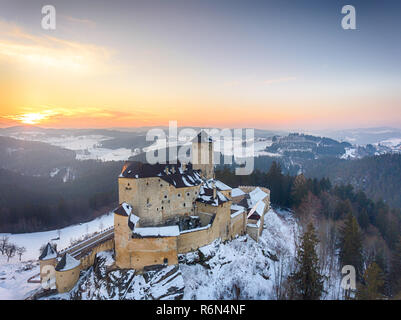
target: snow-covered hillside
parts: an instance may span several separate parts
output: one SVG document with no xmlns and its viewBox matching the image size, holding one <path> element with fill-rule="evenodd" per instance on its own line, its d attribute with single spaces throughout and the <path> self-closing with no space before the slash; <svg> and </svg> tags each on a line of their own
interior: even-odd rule
<svg viewBox="0 0 401 320">
<path fill-rule="evenodd" d="M 265 217 L 265 224 L 262 236 L 257 243 L 247 235 L 223 243 L 218 240 L 196 251 L 180 256 L 179 268 L 168 267 L 161 270 L 153 271 L 140 275 L 135 275 L 133 270 L 128 270 L 105 272 L 107 266 L 113 265 L 111 254 L 101 255 L 107 262 L 100 263 L 96 268 L 92 268 L 82 274 L 80 281 L 70 293 L 48 297 L 52 299 L 168 299 L 182 298 L 187 299 L 206 299 L 210 300 L 219 299 L 275 299 L 274 291 L 280 272 L 286 273 L 290 270 L 295 252 L 295 236 L 298 232 L 298 227 L 290 212 L 269 210 Z"/>
<path fill-rule="evenodd" d="M 108 270 L 114 261 L 112 252 L 100 253 L 96 266 L 82 272 L 81 277 L 77 284 L 69 293 L 53 295 L 49 299 L 199 299 L 277 299 L 279 285 L 293 269 L 299 227 L 291 212 L 278 210 L 269 210 L 265 216 L 264 230 L 257 243 L 247 235 L 238 237 L 224 243 L 218 240 L 196 251 L 179 256 L 179 265 L 167 267 L 147 272 L 141 275 L 135 274 L 135 270 Z M 0 261 L 0 299 L 23 299 L 40 286 L 39 284 L 27 284 L 26 280 L 39 272 L 37 260 L 39 246 L 57 236 L 57 230 L 53 231 L 20 235 L 10 235 L 10 240 L 29 249 L 23 260 L 32 259 L 36 261 L 19 263 L 16 257 L 8 264 L 3 256 Z M 61 230 L 58 245 L 60 249 L 68 245 L 70 240 L 79 238 L 84 233 L 98 231 L 100 223 L 105 228 L 112 224 L 112 215 L 109 214 L 85 224 L 73 226 Z M 331 276 L 325 287 L 328 291 L 324 298 L 337 298 L 339 279 L 340 274 Z"/>
</svg>

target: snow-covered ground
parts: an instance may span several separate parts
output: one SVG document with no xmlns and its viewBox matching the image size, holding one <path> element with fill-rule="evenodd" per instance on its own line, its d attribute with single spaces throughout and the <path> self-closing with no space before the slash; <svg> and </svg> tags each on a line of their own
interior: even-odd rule
<svg viewBox="0 0 401 320">
<path fill-rule="evenodd" d="M 401 151 L 401 138 L 392 138 L 394 139 L 390 139 L 384 140 L 377 144 L 382 145 L 390 148 L 394 151 Z"/>
<path fill-rule="evenodd" d="M 16 244 L 18 246 L 22 246 L 26 248 L 26 252 L 22 255 L 22 261 L 37 260 L 40 253 L 39 250 L 42 245 L 51 242 L 57 244 L 57 249 L 60 250 L 69 246 L 72 240 L 78 239 L 87 234 L 91 234 L 114 225 L 113 213 L 109 213 L 93 220 L 89 222 L 70 226 L 62 229 L 43 232 L 28 233 L 14 234 L 0 233 L 0 239 L 4 236 L 9 236 L 9 242 Z M 17 261 L 19 257 L 14 257 L 12 261 Z M 57 239 L 60 235 L 60 239 L 51 241 L 53 239 Z M 2 262 L 0 266 L 1 271 Z"/>
<path fill-rule="evenodd" d="M 29 296 L 31 292 L 37 289 L 41 284 L 27 283 L 27 279 L 39 273 L 39 265 L 37 261 L 40 253 L 39 250 L 42 245 L 50 241 L 56 244 L 59 250 L 69 246 L 72 240 L 76 240 L 87 234 L 91 234 L 107 228 L 113 225 L 113 214 L 109 213 L 86 223 L 79 224 L 71 226 L 58 230 L 43 232 L 16 234 L 10 234 L 0 233 L 0 239 L 4 236 L 9 236 L 9 242 L 26 248 L 26 252 L 22 256 L 21 263 L 18 256 L 11 257 L 8 263 L 6 256 L 0 255 L 0 300 L 5 299 L 23 299 Z M 59 240 L 52 240 L 61 236 Z"/>
<path fill-rule="evenodd" d="M 39 264 L 37 261 L 25 262 L 19 262 L 17 257 L 12 258 L 8 263 L 6 256 L 0 255 L 0 300 L 19 300 L 27 298 L 31 293 L 39 288 L 40 284 L 36 283 L 27 283 L 27 281 L 30 277 L 34 276 L 39 273 Z"/>
<path fill-rule="evenodd" d="M 247 235 L 238 237 L 234 240 L 223 243 L 217 241 L 199 250 L 208 260 L 201 265 L 200 263 L 190 264 L 192 260 L 198 259 L 197 252 L 185 255 L 186 263 L 179 264 L 183 276 L 185 285 L 184 294 L 184 299 L 204 299 L 208 300 L 223 299 L 274 299 L 273 291 L 277 266 L 281 261 L 276 262 L 271 258 L 287 251 L 289 258 L 295 255 L 295 236 L 297 228 L 295 221 L 289 213 L 285 211 L 278 213 L 270 209 L 265 216 L 265 223 L 263 232 L 257 243 Z M 283 267 L 288 270 L 292 259 L 287 259 Z"/>
<path fill-rule="evenodd" d="M 345 148 L 345 153 L 339 158 L 344 159 L 353 159 L 357 157 L 356 150 L 357 152 L 356 148 L 352 147 L 350 148 L 346 147 L 348 148 Z"/>
<path fill-rule="evenodd" d="M 105 161 L 117 161 L 126 160 L 131 156 L 137 154 L 128 148 L 110 149 L 100 147 L 100 142 L 112 139 L 113 138 L 101 135 L 62 135 L 55 137 L 46 135 L 45 133 L 33 131 L 26 131 L 10 135 L 12 138 L 31 141 L 37 141 L 47 143 L 56 146 L 75 151 L 77 160 L 87 160 L 91 159 Z"/>
<path fill-rule="evenodd" d="M 277 286 L 292 271 L 299 231 L 298 225 L 291 212 L 283 210 L 269 210 L 265 216 L 264 230 L 257 243 L 247 235 L 238 237 L 231 241 L 223 242 L 218 240 L 196 251 L 180 256 L 179 268 L 170 278 L 168 286 L 180 288 L 184 287 L 183 299 L 204 299 L 208 300 L 225 299 L 277 299 Z M 47 232 L 8 235 L 11 242 L 27 247 L 27 251 L 23 258 L 24 262 L 19 262 L 17 257 L 12 258 L 8 264 L 4 255 L 0 257 L 0 299 L 24 299 L 34 290 L 38 288 L 40 284 L 30 284 L 25 281 L 40 271 L 36 260 L 39 254 L 39 248 L 52 239 L 58 237 L 58 232 L 55 230 Z M 159 281 L 145 281 L 142 275 L 134 275 L 133 271 L 123 275 L 127 282 L 129 295 L 122 295 L 118 288 L 110 288 L 111 283 L 106 283 L 102 280 L 94 279 L 95 275 L 89 270 L 74 290 L 74 298 L 78 294 L 81 298 L 92 299 L 141 299 L 141 291 L 149 298 L 158 296 L 167 287 L 159 287 Z M 107 228 L 113 224 L 113 217 L 111 213 L 87 223 L 71 226 L 60 230 L 60 240 L 55 241 L 60 249 L 69 245 L 71 240 L 77 239 L 86 234 L 99 231 L 100 227 Z M 339 298 L 339 292 L 340 272 L 335 272 L 325 286 L 328 292 L 323 298 L 328 299 Z M 120 271 L 115 271 L 109 276 L 113 283 L 120 283 L 116 277 Z M 73 297 L 68 294 L 56 295 L 64 300 Z M 96 287 L 88 288 L 92 283 L 96 283 Z M 85 292 L 79 293 L 81 287 L 85 288 Z M 109 253 L 107 259 L 113 259 Z M 161 275 L 169 272 L 162 271 Z M 173 295 L 165 298 L 173 298 Z"/>
</svg>

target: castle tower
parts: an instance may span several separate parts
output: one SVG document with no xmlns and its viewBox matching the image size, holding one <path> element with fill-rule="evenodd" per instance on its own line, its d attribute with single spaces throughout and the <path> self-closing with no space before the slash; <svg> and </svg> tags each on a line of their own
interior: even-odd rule
<svg viewBox="0 0 401 320">
<path fill-rule="evenodd" d="M 126 268 L 129 264 L 129 260 L 130 258 L 128 250 L 128 244 L 131 237 L 132 231 L 130 230 L 129 223 L 130 216 L 132 212 L 132 207 L 128 204 L 124 202 L 118 207 L 114 211 L 114 236 L 115 258 L 117 267 Z"/>
<path fill-rule="evenodd" d="M 203 176 L 207 179 L 214 179 L 214 156 L 213 143 L 212 139 L 208 136 L 206 132 L 202 130 L 192 141 L 192 162 L 194 170 L 201 170 Z"/>
<path fill-rule="evenodd" d="M 55 268 L 56 274 L 56 283 L 57 291 L 60 293 L 68 292 L 74 287 L 77 282 L 79 278 L 81 267 L 81 262 L 73 257 L 69 253 L 65 253 Z"/>
<path fill-rule="evenodd" d="M 44 248 L 39 257 L 40 269 L 40 276 L 42 283 L 47 282 L 49 286 L 49 288 L 53 288 L 55 285 L 55 283 L 53 283 L 55 279 L 52 279 L 52 272 L 51 272 L 57 264 L 57 253 L 56 251 L 50 243 L 48 243 Z"/>
</svg>

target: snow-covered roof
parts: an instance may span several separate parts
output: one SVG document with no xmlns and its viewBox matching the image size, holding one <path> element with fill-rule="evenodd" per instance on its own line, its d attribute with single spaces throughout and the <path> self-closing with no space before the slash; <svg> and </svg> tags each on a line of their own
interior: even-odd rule
<svg viewBox="0 0 401 320">
<path fill-rule="evenodd" d="M 132 231 L 135 228 L 137 223 L 140 219 L 139 217 L 132 213 L 131 213 L 129 217 L 128 224 L 128 225 Z"/>
<path fill-rule="evenodd" d="M 242 206 L 236 204 L 232 204 L 231 207 L 231 218 L 234 218 L 240 214 L 244 213 L 245 212 L 245 208 Z"/>
<path fill-rule="evenodd" d="M 218 180 L 212 179 L 210 179 L 205 182 L 205 186 L 208 188 L 212 188 L 214 184 L 214 186 L 218 189 L 216 190 L 223 191 L 227 191 L 232 189 L 232 188 L 222 182 Z"/>
<path fill-rule="evenodd" d="M 180 234 L 179 227 L 176 225 L 172 226 L 152 227 L 150 227 L 134 228 L 133 234 L 142 237 L 172 237 L 177 236 Z"/>
<path fill-rule="evenodd" d="M 65 253 L 62 258 L 57 265 L 55 269 L 57 271 L 65 271 L 73 269 L 80 265 L 80 260 L 78 260 L 72 257 L 69 253 Z"/>
<path fill-rule="evenodd" d="M 235 188 L 233 189 L 232 190 L 231 195 L 232 197 L 236 197 L 241 196 L 246 194 L 239 188 Z"/>
<path fill-rule="evenodd" d="M 113 212 L 116 214 L 123 216 L 128 216 L 130 215 L 132 211 L 132 207 L 128 203 L 124 202 L 118 206 Z"/>
<path fill-rule="evenodd" d="M 259 220 L 262 216 L 264 212 L 265 207 L 265 203 L 264 202 L 260 200 L 251 210 L 248 215 L 248 219 Z"/>
<path fill-rule="evenodd" d="M 47 260 L 52 259 L 57 257 L 57 253 L 54 249 L 50 243 L 47 243 L 47 244 L 43 250 L 40 256 L 39 255 L 39 260 Z"/>
<path fill-rule="evenodd" d="M 224 194 L 219 191 L 216 190 L 216 196 L 214 199 L 213 194 L 213 190 L 212 188 L 208 188 L 207 185 L 203 185 L 205 186 L 201 186 L 198 197 L 197 197 L 196 201 L 200 202 L 214 206 L 217 206 L 228 201 L 230 200 L 224 195 Z"/>
<path fill-rule="evenodd" d="M 258 187 L 255 188 L 255 189 L 248 193 L 250 198 L 249 197 L 250 203 L 249 201 L 249 206 L 252 207 L 260 200 L 263 200 L 268 195 Z"/>
<path fill-rule="evenodd" d="M 197 186 L 203 182 L 198 172 L 192 168 L 192 164 L 189 163 L 184 170 L 182 166 L 179 162 L 175 164 L 172 163 L 162 164 L 157 163 L 155 164 L 144 163 L 136 161 L 132 161 L 130 162 L 126 162 L 122 170 L 120 177 L 138 179 L 145 178 L 158 177 L 163 180 L 177 188 Z"/>
</svg>

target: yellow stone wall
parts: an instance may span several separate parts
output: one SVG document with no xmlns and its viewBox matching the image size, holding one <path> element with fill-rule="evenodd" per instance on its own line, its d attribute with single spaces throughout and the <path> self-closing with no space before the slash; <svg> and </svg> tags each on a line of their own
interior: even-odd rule
<svg viewBox="0 0 401 320">
<path fill-rule="evenodd" d="M 256 227 L 250 227 L 248 225 L 246 231 L 253 240 L 258 241 L 259 235 L 259 229 Z"/>
<path fill-rule="evenodd" d="M 178 246 L 178 253 L 185 253 L 197 250 L 198 248 L 206 245 L 212 242 L 213 241 L 209 241 L 212 239 L 212 233 L 211 228 L 210 228 L 198 231 L 194 231 L 180 234 L 180 235 L 177 242 Z"/>
<path fill-rule="evenodd" d="M 61 293 L 67 292 L 71 290 L 75 285 L 78 280 L 81 268 L 80 264 L 78 266 L 70 270 L 62 271 L 56 271 L 56 287 L 58 292 Z"/>
<path fill-rule="evenodd" d="M 240 214 L 232 219 L 231 220 L 231 234 L 230 232 L 231 239 L 238 235 L 242 235 L 245 234 L 246 228 L 246 216 L 245 212 L 241 214 Z"/>
<path fill-rule="evenodd" d="M 166 221 L 176 216 L 183 215 L 195 215 L 194 202 L 198 195 L 200 186 L 176 188 L 158 177 L 137 179 L 123 178 L 119 178 L 119 203 L 126 202 L 133 206 L 133 211 L 140 219 L 140 227 L 162 224 Z"/>
<path fill-rule="evenodd" d="M 121 268 L 126 268 L 127 262 L 128 244 L 131 238 L 132 233 L 128 225 L 128 217 L 119 215 L 114 213 L 114 233 L 115 253 L 115 257 L 116 265 Z"/>
<path fill-rule="evenodd" d="M 123 261 L 123 267 L 133 268 L 137 270 L 140 270 L 147 266 L 163 264 L 178 264 L 177 247 L 177 237 L 161 237 L 157 238 L 153 237 L 146 237 L 142 238 L 132 238 L 129 242 L 127 248 L 126 256 Z"/>
<path fill-rule="evenodd" d="M 88 268 L 93 265 L 95 258 L 97 253 L 104 251 L 112 250 L 114 247 L 114 239 L 111 239 L 106 241 L 99 244 L 99 245 L 92 249 L 90 253 L 80 259 L 81 263 L 81 268 L 84 269 Z"/>
<path fill-rule="evenodd" d="M 178 239 L 178 253 L 186 253 L 197 249 L 210 243 L 219 238 L 224 241 L 232 238 L 238 234 L 243 234 L 245 227 L 243 221 L 245 215 L 240 215 L 239 220 L 234 222 L 234 227 L 232 224 L 230 212 L 231 200 L 225 203 L 216 207 L 201 203 L 197 203 L 199 215 L 203 212 L 214 214 L 214 219 L 210 228 L 191 232 L 181 233 Z"/>
</svg>

